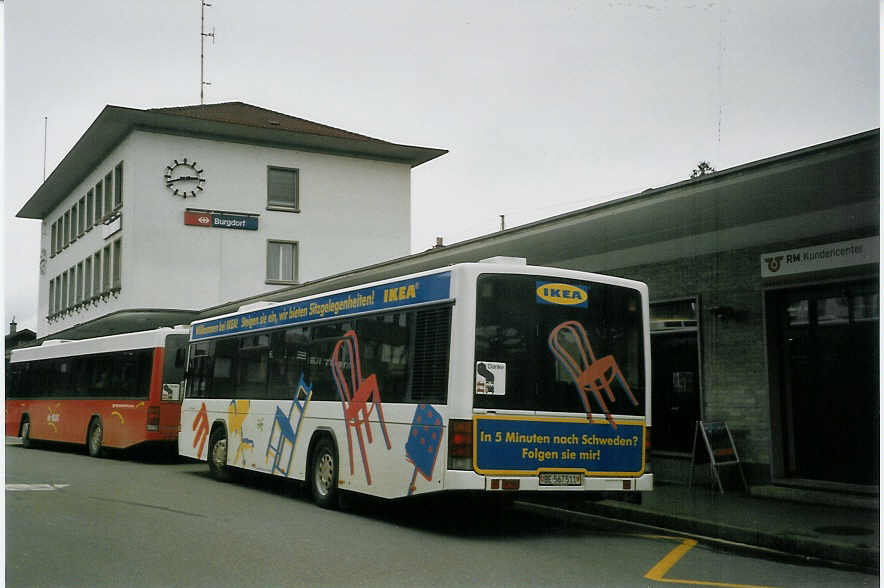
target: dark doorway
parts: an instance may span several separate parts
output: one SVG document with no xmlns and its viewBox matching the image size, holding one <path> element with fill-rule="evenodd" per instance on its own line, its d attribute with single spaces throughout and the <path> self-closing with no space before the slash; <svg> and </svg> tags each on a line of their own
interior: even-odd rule
<svg viewBox="0 0 884 588">
<path fill-rule="evenodd" d="M 699 369 L 697 335 L 696 331 L 654 333 L 651 338 L 653 364 L 652 389 L 653 398 L 652 409 L 653 428 L 652 447 L 657 450 L 689 453 L 692 448 L 695 423 L 700 420 Z"/>
<path fill-rule="evenodd" d="M 879 344 L 878 287 L 874 281 L 793 289 L 769 294 L 771 330 L 774 334 L 771 350 L 771 367 L 778 366 L 778 386 L 771 389 L 780 395 L 784 467 L 786 477 L 866 485 L 878 485 L 879 439 Z"/>
</svg>

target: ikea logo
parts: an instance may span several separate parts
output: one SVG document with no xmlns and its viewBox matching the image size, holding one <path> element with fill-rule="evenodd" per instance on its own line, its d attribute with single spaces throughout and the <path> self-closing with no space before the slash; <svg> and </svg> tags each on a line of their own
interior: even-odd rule
<svg viewBox="0 0 884 588">
<path fill-rule="evenodd" d="M 383 298 L 384 303 L 403 301 L 414 299 L 417 297 L 416 288 L 414 284 L 408 284 L 410 285 L 384 289 Z"/>
<path fill-rule="evenodd" d="M 588 307 L 588 289 L 585 287 L 561 283 L 550 283 L 538 281 L 536 287 L 537 303 L 584 307 Z"/>
</svg>

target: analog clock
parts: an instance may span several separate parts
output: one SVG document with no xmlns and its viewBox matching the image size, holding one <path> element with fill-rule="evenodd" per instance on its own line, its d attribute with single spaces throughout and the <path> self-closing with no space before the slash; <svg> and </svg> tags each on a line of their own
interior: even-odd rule
<svg viewBox="0 0 884 588">
<path fill-rule="evenodd" d="M 205 189 L 203 185 L 206 181 L 203 175 L 203 169 L 199 168 L 196 161 L 189 161 L 186 157 L 182 161 L 176 160 L 166 167 L 164 177 L 165 185 L 174 195 L 184 197 L 182 198 L 193 197 Z"/>
</svg>

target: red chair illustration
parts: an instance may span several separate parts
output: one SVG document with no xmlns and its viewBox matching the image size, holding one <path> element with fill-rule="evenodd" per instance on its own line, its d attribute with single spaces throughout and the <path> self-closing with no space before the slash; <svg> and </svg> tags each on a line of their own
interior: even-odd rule
<svg viewBox="0 0 884 588">
<path fill-rule="evenodd" d="M 596 358 L 590 344 L 588 336 L 582 324 L 576 321 L 565 321 L 554 328 L 548 338 L 549 347 L 557 359 L 568 372 L 580 395 L 588 420 L 592 423 L 592 411 L 586 392 L 591 392 L 611 425 L 616 429 L 617 427 L 611 415 L 602 392 L 611 403 L 616 402 L 612 385 L 616 380 L 625 391 L 634 407 L 639 404 L 629 387 L 613 355 Z M 568 339 L 573 339 L 572 345 L 579 354 L 579 361 L 566 349 L 565 344 Z"/>
<path fill-rule="evenodd" d="M 376 409 L 378 419 L 388 451 L 391 446 L 384 419 L 380 394 L 376 375 L 372 374 L 363 379 L 360 360 L 358 339 L 355 331 L 349 329 L 335 345 L 331 359 L 331 368 L 342 404 L 346 426 L 350 462 L 351 476 L 354 471 L 353 447 L 351 429 L 355 429 L 360 449 L 367 482 L 371 485 L 371 478 L 362 431 L 364 427 L 368 443 L 373 442 L 369 417 L 373 408 Z M 345 371 L 349 371 L 349 379 Z"/>
</svg>

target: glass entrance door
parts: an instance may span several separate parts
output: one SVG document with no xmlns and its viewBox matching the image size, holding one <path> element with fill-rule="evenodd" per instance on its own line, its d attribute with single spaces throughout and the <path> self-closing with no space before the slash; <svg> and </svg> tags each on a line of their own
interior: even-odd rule
<svg viewBox="0 0 884 588">
<path fill-rule="evenodd" d="M 781 398 L 785 473 L 788 477 L 867 485 L 878 485 L 879 405 L 878 287 L 874 281 L 787 290 L 777 294 L 775 318 L 779 339 L 773 365 L 780 365 Z"/>
</svg>

